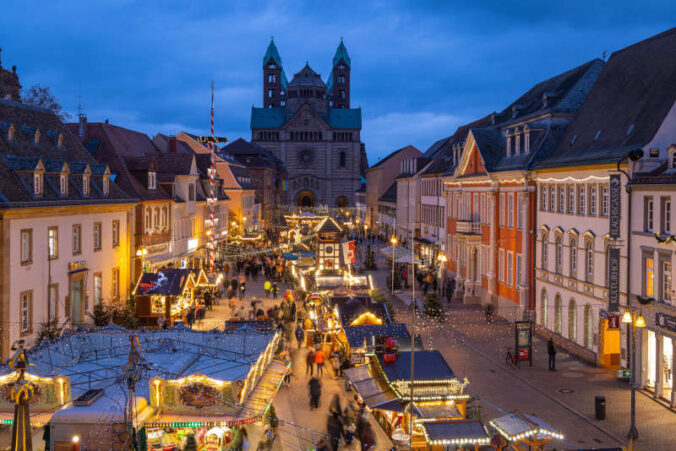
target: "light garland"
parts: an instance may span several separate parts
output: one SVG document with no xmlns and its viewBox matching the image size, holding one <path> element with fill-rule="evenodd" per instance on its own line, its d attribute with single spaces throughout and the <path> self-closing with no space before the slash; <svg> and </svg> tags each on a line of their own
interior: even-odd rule
<svg viewBox="0 0 676 451">
<path fill-rule="evenodd" d="M 495 423 L 496 422 L 492 420 L 488 423 L 493 427 L 502 435 L 508 440 L 513 441 L 517 441 L 522 440 L 529 437 L 535 436 L 541 433 L 552 437 L 561 440 L 565 439 L 563 434 L 552 431 L 532 425 L 533 429 L 516 435 L 511 435 L 506 431 Z M 525 420 L 519 417 L 519 419 L 527 423 L 532 424 Z"/>
<path fill-rule="evenodd" d="M 535 180 L 542 183 L 560 183 L 571 182 L 582 183 L 594 180 L 594 181 L 605 182 L 609 182 L 609 176 L 602 176 L 590 175 L 586 177 L 578 178 L 570 176 L 562 178 L 544 177 L 537 177 Z"/>
</svg>

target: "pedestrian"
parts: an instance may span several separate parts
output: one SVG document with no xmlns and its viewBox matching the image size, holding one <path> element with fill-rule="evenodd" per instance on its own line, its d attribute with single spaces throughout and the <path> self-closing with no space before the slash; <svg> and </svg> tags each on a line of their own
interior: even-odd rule
<svg viewBox="0 0 676 451">
<path fill-rule="evenodd" d="M 342 411 L 339 394 L 338 396 L 337 392 L 333 397 L 329 407 L 329 413 L 333 415 L 337 415 L 340 416 L 342 415 Z"/>
<path fill-rule="evenodd" d="M 165 325 L 166 319 L 164 315 L 165 314 L 163 314 L 159 316 L 157 322 L 159 330 L 160 329 L 166 329 Z"/>
<path fill-rule="evenodd" d="M 275 301 L 278 297 L 279 289 L 277 282 L 274 282 L 272 286 L 273 295 L 273 299 L 275 299 Z"/>
<path fill-rule="evenodd" d="M 270 281 L 266 281 L 264 282 L 264 286 L 265 294 L 266 298 L 269 298 L 271 288 L 271 284 Z"/>
<path fill-rule="evenodd" d="M 332 451 L 337 451 L 340 443 L 341 437 L 343 433 L 343 426 L 341 418 L 338 414 L 332 413 L 329 417 L 327 423 L 327 433 L 328 431 Z"/>
<path fill-rule="evenodd" d="M 352 445 L 354 438 L 356 435 L 356 420 L 357 412 L 354 403 L 350 402 L 344 410 L 343 415 L 343 421 L 345 441 L 347 445 Z"/>
<path fill-rule="evenodd" d="M 321 394 L 321 383 L 318 378 L 312 377 L 308 383 L 310 396 L 310 401 L 311 409 L 318 408 L 319 406 L 319 401 Z"/>
<path fill-rule="evenodd" d="M 244 299 L 245 298 L 246 282 L 241 282 L 240 285 L 240 299 Z"/>
<path fill-rule="evenodd" d="M 362 432 L 360 436 L 361 447 L 362 451 L 367 451 L 375 449 L 376 445 L 375 438 L 375 434 L 371 425 L 367 422 L 364 426 Z"/>
<path fill-rule="evenodd" d="M 204 300 L 205 308 L 208 310 L 212 310 L 212 295 L 210 290 L 208 288 L 204 293 Z"/>
<path fill-rule="evenodd" d="M 557 351 L 554 343 L 552 338 L 550 337 L 547 343 L 547 347 L 549 359 L 549 371 L 556 371 L 555 367 L 556 353 Z"/>
<path fill-rule="evenodd" d="M 313 372 L 315 359 L 315 354 L 314 352 L 311 348 L 306 356 L 306 376 L 308 375 L 313 376 Z"/>
<path fill-rule="evenodd" d="M 329 448 L 323 438 L 320 438 L 316 445 L 316 451 L 329 451 Z"/>
<path fill-rule="evenodd" d="M 298 344 L 298 349 L 300 349 L 302 345 L 304 337 L 304 330 L 301 324 L 298 324 L 295 331 L 295 336 L 297 340 Z"/>
<path fill-rule="evenodd" d="M 317 376 L 322 377 L 323 377 L 323 372 L 324 362 L 326 357 L 320 345 L 315 354 L 315 361 L 317 369 Z"/>
<path fill-rule="evenodd" d="M 194 310 L 191 308 L 189 308 L 186 314 L 186 322 L 188 327 L 191 328 L 194 322 L 195 317 Z"/>
</svg>

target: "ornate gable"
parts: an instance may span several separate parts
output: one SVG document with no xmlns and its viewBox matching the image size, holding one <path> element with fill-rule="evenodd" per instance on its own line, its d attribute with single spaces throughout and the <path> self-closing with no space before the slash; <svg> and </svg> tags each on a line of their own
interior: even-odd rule
<svg viewBox="0 0 676 451">
<path fill-rule="evenodd" d="M 332 130 L 326 121 L 308 104 L 304 104 L 287 120 L 283 127 L 284 130 L 293 131 L 297 130 L 302 131 L 310 130 L 327 131 Z"/>
</svg>

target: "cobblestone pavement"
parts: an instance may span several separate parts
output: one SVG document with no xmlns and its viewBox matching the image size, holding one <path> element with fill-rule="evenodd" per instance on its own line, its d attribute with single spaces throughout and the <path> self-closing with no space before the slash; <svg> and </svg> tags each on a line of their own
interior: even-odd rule
<svg viewBox="0 0 676 451">
<path fill-rule="evenodd" d="M 295 337 L 288 347 L 292 361 L 293 373 L 290 384 L 286 386 L 282 386 L 273 403 L 280 422 L 279 432 L 273 446 L 274 450 L 306 450 L 326 434 L 326 426 L 329 404 L 335 393 L 340 395 L 343 407 L 355 395 L 351 392 L 346 392 L 344 388 L 344 379 L 335 376 L 327 364 L 321 381 L 322 385 L 322 394 L 319 408 L 311 411 L 309 403 L 308 384 L 310 377 L 305 375 L 305 358 L 308 348 L 302 347 L 299 351 Z M 265 280 L 260 276 L 257 281 L 248 280 L 245 300 L 238 301 L 237 308 L 242 305 L 249 311 L 251 297 L 262 298 L 264 310 L 280 303 L 286 290 L 292 287 L 283 284 L 279 285 L 279 299 L 266 298 L 263 286 Z M 230 318 L 232 309 L 226 300 L 221 300 L 218 305 L 214 305 L 213 310 L 207 311 L 204 319 L 197 322 L 194 327 L 201 330 L 207 330 L 215 328 L 223 328 L 226 320 Z M 389 450 L 392 446 L 389 438 L 373 419 L 372 425 L 376 435 L 378 450 Z M 261 424 L 247 426 L 253 450 L 263 434 L 264 428 Z M 356 443 L 350 448 L 341 442 L 341 450 L 360 449 Z"/>
<path fill-rule="evenodd" d="M 517 410 L 539 416 L 562 430 L 565 435 L 565 442 L 551 442 L 546 449 L 581 449 L 609 448 L 628 445 L 627 434 L 630 424 L 630 391 L 628 383 L 616 380 L 614 373 L 604 368 L 596 368 L 562 351 L 557 353 L 556 372 L 548 371 L 546 342 L 536 337 L 533 350 L 534 358 L 532 368 L 525 363 L 518 369 L 505 364 L 505 348 L 514 346 L 514 325 L 502 320 L 488 325 L 482 311 L 465 306 L 446 305 L 445 321 L 441 323 L 425 319 L 418 320 L 416 333 L 421 334 L 426 349 L 440 349 L 456 375 L 469 378 L 471 387 L 481 398 L 482 414 L 485 419 L 495 418 L 505 411 Z M 636 394 L 636 420 L 639 436 L 632 449 L 649 450 L 676 450 L 676 413 L 656 402 L 643 392 Z M 410 293 L 397 293 L 393 296 L 384 288 L 395 309 L 395 320 L 410 324 Z M 379 269 L 373 272 L 374 281 L 378 287 L 384 287 L 391 269 L 380 255 L 377 260 Z M 594 397 L 598 394 L 606 397 L 606 420 L 597 421 L 594 416 Z"/>
</svg>

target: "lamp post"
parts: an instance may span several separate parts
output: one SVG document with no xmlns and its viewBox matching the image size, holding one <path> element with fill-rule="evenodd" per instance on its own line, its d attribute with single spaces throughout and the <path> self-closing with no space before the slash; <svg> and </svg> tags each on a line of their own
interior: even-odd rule
<svg viewBox="0 0 676 451">
<path fill-rule="evenodd" d="M 365 224 L 364 227 L 364 236 L 365 242 L 369 243 L 368 242 L 368 237 L 367 233 L 368 229 L 368 225 Z"/>
<path fill-rule="evenodd" d="M 392 294 L 394 294 L 394 290 L 395 270 L 395 245 L 397 244 L 397 240 L 396 236 L 393 235 L 390 240 L 392 247 L 392 267 L 391 290 Z"/>
<path fill-rule="evenodd" d="M 441 302 L 442 291 L 442 288 L 444 284 L 444 279 L 445 265 L 447 261 L 447 258 L 443 252 L 440 252 L 437 257 L 437 261 L 439 262 L 440 267 L 440 271 L 439 278 L 440 276 L 439 291 L 439 296 Z"/>
<path fill-rule="evenodd" d="M 144 248 L 138 250 L 137 251 L 136 255 L 140 257 L 141 259 L 141 274 L 145 272 L 144 262 L 144 258 L 146 254 L 147 256 L 147 250 Z"/>
<path fill-rule="evenodd" d="M 631 387 L 631 424 L 628 436 L 629 438 L 634 440 L 638 439 L 638 432 L 635 423 L 635 380 L 636 360 L 635 356 L 636 344 L 636 328 L 644 328 L 646 325 L 645 321 L 641 314 L 637 314 L 635 307 L 628 306 L 622 318 L 622 322 L 626 324 L 631 324 L 631 332 L 629 335 L 631 338 L 631 375 L 630 379 Z"/>
</svg>

